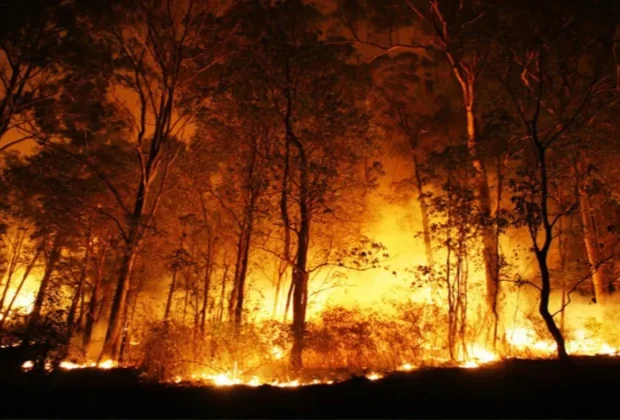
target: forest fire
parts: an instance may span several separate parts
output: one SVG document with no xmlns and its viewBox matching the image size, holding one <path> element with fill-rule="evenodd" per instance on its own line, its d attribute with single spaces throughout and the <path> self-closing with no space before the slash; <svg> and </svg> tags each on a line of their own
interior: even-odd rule
<svg viewBox="0 0 620 420">
<path fill-rule="evenodd" d="M 386 385 L 385 377 L 422 377 L 427 370 L 445 368 L 466 378 L 514 361 L 556 360 L 565 371 L 583 356 L 606 361 L 620 358 L 620 139 L 620 12 L 605 1 L 592 2 L 592 11 L 570 4 L 556 10 L 540 1 L 442 0 L 343 0 L 223 1 L 211 0 L 100 2 L 22 0 L 0 5 L 0 367 L 21 380 L 82 380 L 90 375 L 117 379 L 129 371 L 141 380 L 178 390 L 186 386 L 247 387 L 300 388 L 355 380 L 368 388 Z"/>
<path fill-rule="evenodd" d="M 508 332 L 507 336 L 509 344 L 519 351 L 529 352 L 540 357 L 552 357 L 556 350 L 556 345 L 552 341 L 536 339 L 532 331 L 522 328 L 518 328 Z M 612 347 L 607 343 L 593 338 L 584 330 L 577 330 L 574 334 L 574 339 L 567 342 L 567 350 L 570 354 L 577 355 L 609 355 L 618 356 L 620 353 L 620 349 Z"/>
</svg>

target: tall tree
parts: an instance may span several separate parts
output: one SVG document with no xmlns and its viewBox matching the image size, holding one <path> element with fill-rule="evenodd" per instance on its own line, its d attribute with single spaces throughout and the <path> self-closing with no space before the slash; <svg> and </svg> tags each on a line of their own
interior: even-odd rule
<svg viewBox="0 0 620 420">
<path fill-rule="evenodd" d="M 100 26 L 101 35 L 109 44 L 117 59 L 118 68 L 115 72 L 115 79 L 122 88 L 130 91 L 132 97 L 138 100 L 137 116 L 133 109 L 127 108 L 128 117 L 131 122 L 139 174 L 135 196 L 128 202 L 117 193 L 114 184 L 109 180 L 108 186 L 117 199 L 125 223 L 119 222 L 125 242 L 125 250 L 115 294 L 103 349 L 100 358 L 118 359 L 122 337 L 122 327 L 132 271 L 145 231 L 158 207 L 169 170 L 181 146 L 175 143 L 175 137 L 182 135 L 187 125 L 202 107 L 204 98 L 194 88 L 200 76 L 221 59 L 223 33 L 218 32 L 216 2 L 193 0 L 183 4 L 166 1 L 153 1 L 146 0 L 137 2 L 128 8 L 111 6 L 109 12 L 110 19 Z"/>
<path fill-rule="evenodd" d="M 565 160 L 584 137 L 592 120 L 599 115 L 600 102 L 608 91 L 609 77 L 597 57 L 602 57 L 596 42 L 583 44 L 588 24 L 569 8 L 555 26 L 548 23 L 548 18 L 554 11 L 542 7 L 533 17 L 529 8 L 509 8 L 507 27 L 512 23 L 516 27 L 503 36 L 504 66 L 494 70 L 512 101 L 513 107 L 521 122 L 522 135 L 525 141 L 522 160 L 517 176 L 512 182 L 517 223 L 527 227 L 532 241 L 532 247 L 539 269 L 541 286 L 537 286 L 540 293 L 539 312 L 557 346 L 559 360 L 569 361 L 564 338 L 555 321 L 554 315 L 548 310 L 552 287 L 549 258 L 559 220 L 577 209 L 581 199 L 578 184 L 560 186 L 574 190 L 571 202 L 554 199 L 553 184 L 558 185 L 572 165 Z M 522 28 L 521 19 L 526 15 L 531 17 L 528 26 Z M 566 207 L 557 208 L 555 200 Z"/>
<path fill-rule="evenodd" d="M 347 192 L 366 185 L 364 155 L 370 145 L 366 135 L 367 121 L 363 99 L 369 85 L 369 80 L 363 69 L 348 63 L 354 52 L 350 46 L 329 44 L 321 40 L 317 24 L 321 16 L 316 10 L 300 1 L 289 1 L 276 6 L 250 11 L 254 15 L 264 16 L 260 25 L 253 27 L 261 34 L 260 42 L 250 48 L 254 57 L 253 65 L 258 76 L 264 83 L 264 96 L 272 104 L 271 109 L 279 119 L 280 128 L 284 142 L 281 154 L 283 172 L 280 176 L 280 210 L 285 228 L 295 240 L 295 251 L 288 256 L 292 272 L 291 289 L 293 345 L 290 362 L 293 368 L 301 369 L 308 300 L 308 283 L 313 264 L 310 260 L 313 228 L 342 209 L 342 198 Z"/>
<path fill-rule="evenodd" d="M 484 67 L 491 43 L 489 37 L 493 1 L 480 0 L 454 1 L 429 0 L 409 1 L 400 0 L 382 1 L 369 1 L 345 0 L 340 3 L 340 16 L 351 42 L 369 46 L 380 52 L 373 57 L 405 51 L 442 57 L 455 78 L 460 88 L 465 121 L 467 145 L 470 161 L 474 170 L 474 179 L 481 215 L 485 221 L 480 232 L 485 262 L 486 290 L 486 300 L 496 325 L 498 320 L 499 243 L 492 221 L 492 204 L 485 157 L 479 139 L 480 116 L 475 111 L 477 82 Z M 361 29 L 367 27 L 364 37 Z M 417 29 L 423 31 L 419 35 Z"/>
</svg>

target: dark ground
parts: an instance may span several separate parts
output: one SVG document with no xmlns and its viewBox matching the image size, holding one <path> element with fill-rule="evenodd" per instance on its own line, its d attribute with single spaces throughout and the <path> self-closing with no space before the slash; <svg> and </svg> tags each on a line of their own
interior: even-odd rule
<svg viewBox="0 0 620 420">
<path fill-rule="evenodd" d="M 248 388 L 243 387 L 229 388 L 190 387 L 140 383 L 135 372 L 124 370 L 99 371 L 87 369 L 53 373 L 42 379 L 23 375 L 10 379 L 6 374 L 0 377 L 1 414 L 3 418 L 287 418 L 489 418 L 620 418 L 620 358 L 578 358 L 572 371 L 568 371 L 555 361 L 512 361 L 477 369 L 436 369 L 394 374 L 374 382 L 361 378 L 334 385 L 321 385 L 295 389 L 270 387 Z"/>
</svg>

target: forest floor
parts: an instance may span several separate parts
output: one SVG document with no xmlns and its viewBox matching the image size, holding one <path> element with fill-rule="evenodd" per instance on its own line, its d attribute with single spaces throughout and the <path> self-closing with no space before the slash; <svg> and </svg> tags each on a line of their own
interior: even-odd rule
<svg viewBox="0 0 620 420">
<path fill-rule="evenodd" d="M 144 383 L 139 381 L 136 372 L 122 369 L 106 370 L 89 369 L 55 372 L 44 377 L 35 378 L 28 374 L 10 378 L 5 375 L 0 376 L 1 413 L 3 418 L 387 418 L 618 418 L 620 414 L 620 358 L 601 357 L 577 358 L 574 367 L 568 370 L 553 360 L 511 360 L 475 369 L 449 368 L 419 370 L 405 373 L 394 373 L 375 381 L 359 378 L 332 385 L 317 385 L 299 388 L 249 387 L 227 387 L 221 388 Z"/>
</svg>

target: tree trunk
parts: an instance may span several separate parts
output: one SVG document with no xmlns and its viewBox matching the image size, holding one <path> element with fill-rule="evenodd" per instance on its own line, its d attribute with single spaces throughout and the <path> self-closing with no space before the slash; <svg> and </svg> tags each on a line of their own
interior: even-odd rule
<svg viewBox="0 0 620 420">
<path fill-rule="evenodd" d="M 272 312 L 272 318 L 277 320 L 277 314 L 280 295 L 282 284 L 288 263 L 289 262 L 280 261 L 279 267 L 277 270 L 277 274 L 275 291 L 274 296 L 274 302 Z"/>
<path fill-rule="evenodd" d="M 600 254 L 599 241 L 597 237 L 593 211 L 592 211 L 590 198 L 586 191 L 582 191 L 579 198 L 580 212 L 583 231 L 583 237 L 594 288 L 595 301 L 601 305 L 605 305 L 608 295 L 608 289 L 610 281 L 607 275 L 605 264 L 601 264 L 603 260 Z"/>
<path fill-rule="evenodd" d="M 96 276 L 94 281 L 86 315 L 83 338 L 83 347 L 88 350 L 92 337 L 92 333 L 96 322 L 98 318 L 97 313 L 98 313 L 97 309 L 100 303 L 101 284 L 103 279 L 104 266 L 106 257 L 106 247 L 102 244 L 100 251 L 99 262 L 98 260 Z"/>
<path fill-rule="evenodd" d="M 562 273 L 561 307 L 560 320 L 560 330 L 563 334 L 565 330 L 565 309 L 567 302 L 567 290 L 565 270 L 566 270 L 566 262 L 567 242 L 565 238 L 565 230 L 563 218 L 560 218 L 558 222 L 559 223 L 558 244 L 559 251 L 560 265 L 560 269 Z M 565 204 L 565 201 L 561 199 L 562 208 Z"/>
<path fill-rule="evenodd" d="M 134 292 L 130 291 L 127 295 L 127 302 L 124 308 L 122 315 L 122 323 L 121 336 L 119 340 L 118 356 L 117 358 L 118 362 L 122 365 L 125 361 L 125 356 L 128 345 L 130 338 L 130 334 L 129 327 L 130 323 L 129 314 L 130 303 L 134 303 L 137 302 L 137 291 Z"/>
<path fill-rule="evenodd" d="M 56 264 L 60 258 L 62 247 L 62 235 L 58 233 L 55 237 L 49 256 L 47 260 L 46 267 L 35 301 L 33 305 L 33 309 L 28 320 L 28 325 L 25 332 L 26 344 L 31 337 L 31 336 L 40 318 L 43 306 L 52 277 Z"/>
<path fill-rule="evenodd" d="M 291 304 L 295 283 L 294 279 L 292 276 L 291 281 L 288 290 L 285 305 L 285 309 L 283 317 L 283 322 L 286 323 L 288 318 L 288 315 Z"/>
<path fill-rule="evenodd" d="M 481 214 L 484 219 L 486 224 L 481 231 L 483 243 L 484 257 L 485 265 L 487 305 L 495 317 L 497 313 L 497 286 L 498 280 L 497 276 L 498 270 L 497 239 L 493 228 L 488 225 L 491 215 L 490 194 L 487 177 L 487 172 L 484 163 L 478 154 L 477 147 L 477 141 L 475 137 L 473 106 L 467 109 L 468 141 L 468 147 L 475 171 L 475 181 L 477 188 L 478 197 Z"/>
<path fill-rule="evenodd" d="M 290 167 L 290 142 L 288 136 L 285 140 L 285 147 L 284 166 L 281 191 L 280 204 L 280 214 L 283 224 L 283 260 L 280 261 L 278 272 L 273 311 L 273 318 L 276 318 L 280 292 L 284 275 L 291 261 L 290 255 L 291 237 L 291 229 L 288 205 L 288 186 Z M 291 110 L 290 105 L 287 107 L 286 120 L 287 135 L 291 129 L 290 124 Z M 288 312 L 289 296 L 286 303 L 286 308 L 284 317 L 286 323 L 286 313 Z"/>
<path fill-rule="evenodd" d="M 213 266 L 213 239 L 210 235 L 208 245 L 206 262 L 204 284 L 203 300 L 202 305 L 200 317 L 200 331 L 204 336 L 205 330 L 206 320 L 208 300 L 212 272 Z"/>
<path fill-rule="evenodd" d="M 171 282 L 168 295 L 164 314 L 164 319 L 163 317 L 164 322 L 169 322 L 170 318 L 171 308 L 173 300 L 174 293 L 176 288 L 176 281 L 177 271 L 178 271 L 175 267 L 173 270 Z"/>
<path fill-rule="evenodd" d="M 91 244 L 91 236 L 89 232 L 87 239 L 87 241 L 84 259 L 79 281 L 68 313 L 67 322 L 67 328 L 69 337 L 71 337 L 73 331 L 75 314 L 77 310 L 78 303 L 83 294 L 84 285 L 87 277 L 88 265 L 90 260 Z"/>
<path fill-rule="evenodd" d="M 28 264 L 25 270 L 21 280 L 12 298 L 4 312 L 2 317 L 0 317 L 0 331 L 8 318 L 15 302 L 25 283 L 29 276 L 31 271 L 34 267 L 42 251 L 42 246 L 37 247 L 35 254 L 31 261 Z"/>
<path fill-rule="evenodd" d="M 304 255 L 298 259 L 293 272 L 293 281 L 294 285 L 293 298 L 293 321 L 292 325 L 293 333 L 293 344 L 291 352 L 291 366 L 294 371 L 297 371 L 303 367 L 302 356 L 304 344 L 304 337 L 306 317 L 308 286 L 308 273 L 306 270 L 307 250 L 307 240 L 302 240 L 303 244 L 298 249 L 299 255 Z"/>
<path fill-rule="evenodd" d="M 302 355 L 304 344 L 304 338 L 308 292 L 308 284 L 307 257 L 309 249 L 311 218 L 310 207 L 308 203 L 308 165 L 304 150 L 298 140 L 296 140 L 301 162 L 300 185 L 300 198 L 299 202 L 300 216 L 300 225 L 298 235 L 298 243 L 296 263 L 293 269 L 293 321 L 292 325 L 293 339 L 293 343 L 290 362 L 293 371 L 299 371 L 303 366 Z"/>
<path fill-rule="evenodd" d="M 221 324 L 223 320 L 224 306 L 225 299 L 226 293 L 226 282 L 229 269 L 229 265 L 227 264 L 226 263 L 222 277 L 221 283 L 221 287 L 219 301 L 219 305 L 218 322 Z M 226 259 L 226 257 L 223 258 Z"/>
<path fill-rule="evenodd" d="M 182 324 L 185 325 L 187 314 L 187 310 L 189 301 L 191 285 L 191 278 L 190 273 L 191 275 L 191 268 L 189 264 L 186 268 L 185 279 L 185 292 L 183 312 L 182 320 Z"/>
<path fill-rule="evenodd" d="M 537 259 L 541 276 L 541 283 L 539 312 L 555 342 L 557 347 L 557 354 L 560 361 L 565 362 L 570 362 L 570 358 L 566 350 L 564 337 L 558 328 L 548 308 L 551 289 L 550 284 L 550 276 L 547 261 L 547 257 L 546 253 L 537 253 Z"/>
<path fill-rule="evenodd" d="M 127 302 L 127 296 L 129 289 L 131 276 L 137 255 L 137 249 L 131 243 L 127 245 L 121 264 L 121 270 L 114 297 L 111 310 L 110 317 L 102 351 L 99 357 L 98 362 L 108 359 L 115 361 L 119 359 L 123 325 L 123 316 Z"/>
<path fill-rule="evenodd" d="M 235 264 L 235 270 L 233 274 L 233 281 L 232 288 L 230 292 L 230 296 L 228 304 L 228 321 L 234 321 L 234 314 L 237 300 L 238 292 L 238 288 L 239 278 L 241 274 L 242 268 L 241 268 L 243 257 L 243 251 L 245 248 L 244 240 L 245 242 L 245 226 L 241 226 L 237 242 L 237 250 Z"/>
<path fill-rule="evenodd" d="M 501 224 L 500 226 L 502 204 L 503 182 L 502 154 L 500 152 L 497 157 L 496 166 L 496 176 L 497 180 L 496 187 L 496 200 L 494 224 L 495 252 L 494 254 L 497 259 L 495 266 L 495 291 L 494 306 L 492 307 L 493 321 L 492 341 L 494 350 L 497 350 L 497 342 L 499 335 L 500 320 L 499 305 L 498 299 L 501 285 L 499 281 L 500 271 L 500 263 L 499 259 L 500 255 L 499 242 L 501 231 Z"/>
<path fill-rule="evenodd" d="M 258 155 L 258 146 L 256 140 L 252 145 L 252 152 L 247 177 L 247 184 L 249 188 L 249 195 L 247 199 L 245 213 L 242 228 L 242 238 L 240 241 L 238 261 L 238 271 L 235 276 L 235 286 L 236 290 L 235 295 L 236 298 L 234 312 L 235 333 L 238 334 L 240 330 L 242 322 L 245 288 L 248 266 L 249 254 L 253 232 L 256 205 L 260 192 L 260 186 L 255 178 L 256 174 Z"/>
<path fill-rule="evenodd" d="M 564 363 L 569 364 L 571 361 L 566 350 L 564 338 L 561 332 L 558 328 L 548 308 L 551 289 L 551 282 L 548 264 L 548 254 L 553 241 L 553 225 L 550 218 L 548 206 L 549 194 L 548 190 L 549 186 L 548 176 L 546 162 L 546 147 L 537 139 L 536 120 L 532 123 L 533 141 L 536 148 L 538 161 L 538 168 L 540 176 L 540 218 L 543 226 L 544 240 L 542 247 L 539 247 L 535 233 L 533 234 L 534 247 L 541 277 L 540 299 L 539 312 L 555 342 L 556 342 L 558 359 Z"/>
<path fill-rule="evenodd" d="M 421 171 L 419 167 L 416 150 L 414 148 L 412 157 L 414 169 L 414 174 L 421 214 L 426 258 L 428 267 L 432 267 L 433 263 L 433 256 L 431 235 L 429 218 L 428 213 L 428 207 L 425 195 Z"/>
<path fill-rule="evenodd" d="M 11 247 L 11 252 L 6 273 L 7 278 L 2 295 L 0 299 L 0 312 L 4 306 L 6 298 L 10 289 L 11 281 L 17 267 L 17 262 L 20 256 L 24 239 L 26 234 L 25 229 L 20 228 L 17 234 L 15 239 L 15 243 Z"/>
<path fill-rule="evenodd" d="M 477 198 L 482 218 L 484 219 L 484 225 L 481 231 L 485 268 L 486 290 L 486 300 L 490 313 L 496 316 L 497 312 L 497 285 L 499 280 L 497 276 L 499 263 L 497 254 L 498 246 L 494 230 L 490 225 L 491 215 L 491 208 L 490 191 L 488 183 L 486 166 L 479 152 L 474 109 L 474 88 L 475 78 L 471 69 L 463 71 L 463 63 L 457 63 L 448 52 L 447 56 L 462 90 L 463 100 L 466 117 L 468 153 L 474 169 L 474 181 L 477 193 Z"/>
<path fill-rule="evenodd" d="M 249 257 L 250 243 L 252 232 L 252 221 L 249 219 L 244 239 L 240 264 L 240 271 L 237 279 L 236 290 L 237 288 L 234 312 L 234 323 L 236 334 L 240 331 L 242 320 L 245 290 L 245 284 L 247 273 Z"/>
</svg>

